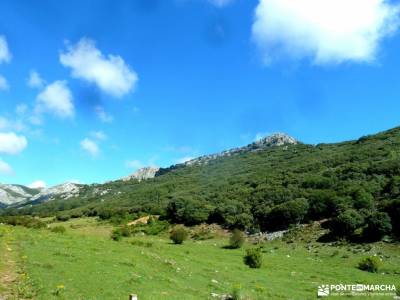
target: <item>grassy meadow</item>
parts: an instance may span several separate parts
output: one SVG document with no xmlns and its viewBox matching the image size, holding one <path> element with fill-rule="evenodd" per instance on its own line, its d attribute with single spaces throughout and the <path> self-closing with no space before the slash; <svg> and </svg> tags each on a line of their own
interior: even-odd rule
<svg viewBox="0 0 400 300">
<path fill-rule="evenodd" d="M 51 223 L 49 227 L 63 225 L 67 229 L 65 233 L 55 233 L 47 229 L 29 229 L 25 227 L 0 225 L 0 295 L 8 299 L 127 299 L 130 293 L 138 294 L 140 299 L 220 299 L 220 295 L 227 294 L 241 296 L 236 299 L 315 299 L 318 284 L 348 283 L 393 284 L 400 288 L 400 254 L 399 245 L 380 242 L 380 243 L 352 246 L 345 244 L 337 246 L 331 244 L 315 242 L 319 229 L 311 228 L 302 232 L 297 238 L 262 243 L 262 248 L 264 263 L 261 269 L 251 269 L 242 262 L 245 249 L 253 245 L 247 243 L 240 249 L 225 249 L 229 239 L 223 236 L 203 241 L 188 240 L 182 245 L 173 245 L 166 234 L 158 236 L 135 236 L 116 241 L 110 239 L 111 225 L 99 222 L 93 218 L 80 218 L 61 223 Z M 357 269 L 357 263 L 362 257 L 378 254 L 383 260 L 383 266 L 379 273 L 369 273 Z"/>
</svg>

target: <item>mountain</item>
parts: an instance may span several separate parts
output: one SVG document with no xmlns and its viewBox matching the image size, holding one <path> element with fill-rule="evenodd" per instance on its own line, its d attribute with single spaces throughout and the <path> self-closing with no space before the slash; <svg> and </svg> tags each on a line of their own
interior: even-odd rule
<svg viewBox="0 0 400 300">
<path fill-rule="evenodd" d="M 198 158 L 193 159 L 183 163 L 184 166 L 189 166 L 199 164 L 206 164 L 213 160 L 223 157 L 228 157 L 232 155 L 249 152 L 257 151 L 271 147 L 278 146 L 291 145 L 295 145 L 299 143 L 297 140 L 284 133 L 276 133 L 258 140 L 246 146 L 237 148 L 230 149 L 216 154 L 202 156 Z"/>
<path fill-rule="evenodd" d="M 62 184 L 58 185 L 45 189 L 44 189 L 35 195 L 30 198 L 29 201 L 31 203 L 39 203 L 53 200 L 57 197 L 65 200 L 78 196 L 81 189 L 83 185 L 76 184 L 74 183 L 69 182 Z"/>
<path fill-rule="evenodd" d="M 115 191 L 106 186 L 112 182 L 108 182 L 103 185 L 99 184 L 94 184 L 89 186 L 70 183 L 66 183 L 45 189 L 32 189 L 19 185 L 6 185 L 3 190 L 0 190 L 0 204 L 2 207 L 13 206 L 33 205 L 54 200 L 66 200 L 82 196 L 86 198 L 111 196 L 116 194 L 120 195 L 121 191 Z M 138 170 L 129 176 L 121 178 L 119 181 L 125 182 L 133 180 L 139 182 L 160 176 L 176 169 L 197 165 L 207 164 L 213 161 L 224 157 L 228 157 L 249 152 L 255 152 L 272 147 L 288 145 L 295 145 L 299 143 L 297 140 L 283 133 L 276 133 L 261 139 L 244 147 L 235 148 L 218 153 L 204 156 L 188 161 L 182 164 L 173 165 L 167 168 L 151 167 L 145 167 Z"/>
<path fill-rule="evenodd" d="M 32 189 L 25 186 L 20 185 L 4 184 L 0 184 L 0 207 L 15 206 L 20 206 L 36 204 L 56 199 L 62 199 L 66 200 L 73 197 L 77 197 L 83 185 L 80 185 L 72 183 L 66 183 L 59 185 L 55 186 L 45 189 Z"/>
<path fill-rule="evenodd" d="M 128 176 L 121 179 L 123 181 L 136 180 L 140 181 L 150 179 L 155 177 L 157 173 L 160 169 L 159 167 L 143 167 L 145 168 L 141 168 L 132 174 Z"/>
<path fill-rule="evenodd" d="M 0 184 L 0 207 L 4 206 L 3 207 L 27 201 L 34 196 L 38 194 L 40 190 L 36 189 L 32 189 L 21 185 L 5 184 Z"/>
<path fill-rule="evenodd" d="M 228 227 L 237 227 L 249 230 L 255 230 L 259 228 L 263 230 L 278 230 L 305 220 L 319 220 L 333 217 L 343 212 L 347 212 L 346 217 L 369 220 L 371 213 L 376 213 L 378 217 L 387 218 L 386 214 L 396 221 L 400 200 L 400 127 L 376 134 L 362 137 L 356 140 L 327 144 L 310 145 L 301 143 L 283 134 L 276 134 L 246 146 L 199 158 L 184 164 L 180 164 L 150 172 L 140 171 L 128 180 L 121 180 L 93 185 L 79 185 L 79 191 L 55 194 L 48 201 L 33 203 L 23 203 L 17 207 L 11 207 L 2 210 L 2 214 L 36 214 L 44 216 L 52 216 L 59 214 L 70 216 L 99 216 L 104 219 L 115 216 L 122 218 L 128 214 L 133 218 L 144 213 L 160 215 L 175 223 L 182 223 L 190 225 L 206 222 L 213 222 Z M 393 230 L 399 230 L 397 223 L 393 222 Z"/>
</svg>

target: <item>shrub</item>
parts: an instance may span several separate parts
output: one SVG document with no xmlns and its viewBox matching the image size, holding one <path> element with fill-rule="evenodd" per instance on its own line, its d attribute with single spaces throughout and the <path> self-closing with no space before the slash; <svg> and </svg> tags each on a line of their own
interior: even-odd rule
<svg viewBox="0 0 400 300">
<path fill-rule="evenodd" d="M 120 228 L 117 228 L 113 230 L 111 234 L 111 239 L 115 241 L 120 241 L 122 237 L 122 234 Z"/>
<path fill-rule="evenodd" d="M 61 214 L 56 216 L 56 220 L 63 222 L 68 221 L 70 218 L 70 216 L 65 214 Z"/>
<path fill-rule="evenodd" d="M 330 229 L 332 234 L 338 237 L 349 237 L 353 234 L 355 230 L 361 227 L 364 223 L 364 218 L 357 211 L 352 209 L 348 209 L 339 215 L 330 222 Z"/>
<path fill-rule="evenodd" d="M 191 237 L 195 240 L 205 240 L 214 238 L 214 234 L 212 229 L 206 224 L 202 224 L 193 230 Z"/>
<path fill-rule="evenodd" d="M 390 218 L 388 214 L 383 212 L 375 212 L 370 216 L 368 217 L 366 222 L 367 226 L 363 231 L 363 235 L 366 240 L 373 241 L 378 241 L 382 239 L 384 235 L 385 235 L 391 232 L 392 228 L 391 222 Z"/>
<path fill-rule="evenodd" d="M 66 228 L 63 226 L 57 226 L 53 227 L 49 230 L 52 232 L 56 233 L 60 233 L 62 234 L 66 232 Z"/>
<path fill-rule="evenodd" d="M 372 257 L 367 257 L 361 260 L 358 265 L 358 268 L 361 270 L 373 273 L 377 273 L 379 269 L 381 266 L 381 262 L 379 258 L 375 256 L 370 256 Z"/>
<path fill-rule="evenodd" d="M 244 257 L 244 263 L 250 267 L 251 268 L 259 268 L 262 266 L 263 256 L 262 258 L 262 253 L 260 248 L 251 248 L 246 250 L 246 254 Z"/>
<path fill-rule="evenodd" d="M 129 237 L 131 234 L 131 228 L 130 230 L 129 226 L 125 225 L 120 227 L 120 232 L 123 237 Z"/>
<path fill-rule="evenodd" d="M 245 241 L 245 236 L 243 232 L 237 229 L 234 229 L 232 233 L 229 240 L 229 248 L 233 249 L 237 249 L 242 247 Z"/>
<path fill-rule="evenodd" d="M 22 226 L 24 227 L 38 229 L 46 227 L 46 223 L 45 223 L 40 220 L 39 219 L 27 216 L 12 216 L 8 217 L 0 217 L 0 223 L 3 223 L 14 226 Z"/>
<path fill-rule="evenodd" d="M 184 240 L 186 240 L 188 236 L 188 232 L 184 226 L 175 226 L 171 231 L 170 235 L 170 239 L 176 244 L 182 244 Z"/>
</svg>

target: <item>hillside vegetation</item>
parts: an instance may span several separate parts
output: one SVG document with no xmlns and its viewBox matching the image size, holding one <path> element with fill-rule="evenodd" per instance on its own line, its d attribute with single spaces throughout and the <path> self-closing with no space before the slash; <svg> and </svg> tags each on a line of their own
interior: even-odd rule
<svg viewBox="0 0 400 300">
<path fill-rule="evenodd" d="M 101 185 L 87 186 L 82 189 L 78 197 L 66 200 L 61 199 L 18 209 L 14 208 L 3 210 L 4 215 L 27 214 L 47 216 L 56 214 L 64 218 L 85 216 L 98 216 L 103 219 L 135 217 L 145 213 L 159 215 L 173 223 L 181 223 L 192 225 L 205 222 L 217 223 L 229 228 L 245 229 L 251 232 L 284 229 L 291 225 L 312 220 L 330 219 L 331 233 L 336 236 L 361 237 L 378 240 L 386 234 L 400 236 L 400 127 L 388 131 L 344 143 L 311 145 L 302 144 L 271 147 L 258 151 L 243 152 L 230 156 L 217 158 L 206 163 L 161 170 L 162 175 L 145 181 L 117 181 Z M 102 196 L 93 196 L 93 189 L 105 191 Z"/>
</svg>

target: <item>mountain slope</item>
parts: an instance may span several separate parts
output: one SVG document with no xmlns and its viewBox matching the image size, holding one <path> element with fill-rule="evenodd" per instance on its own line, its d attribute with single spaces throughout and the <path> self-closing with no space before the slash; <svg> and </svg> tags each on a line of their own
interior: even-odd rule
<svg viewBox="0 0 400 300">
<path fill-rule="evenodd" d="M 388 131 L 347 142 L 331 144 L 309 145 L 294 143 L 257 148 L 257 150 L 239 151 L 231 155 L 221 155 L 212 159 L 208 159 L 206 163 L 198 163 L 161 169 L 155 178 L 140 182 L 136 180 L 111 182 L 102 185 L 84 186 L 78 196 L 67 200 L 59 199 L 42 204 L 18 210 L 18 213 L 37 213 L 45 215 L 51 215 L 59 211 L 76 215 L 82 214 L 107 216 L 143 212 L 161 214 L 175 222 L 191 224 L 207 221 L 220 223 L 224 225 L 248 228 L 258 225 L 262 228 L 283 227 L 304 219 L 318 219 L 332 216 L 345 209 L 354 209 L 361 211 L 386 210 L 388 205 L 400 197 L 400 127 Z M 282 218 L 274 217 L 280 213 L 284 214 Z M 6 213 L 16 213 L 12 209 Z M 288 212 L 284 209 L 298 210 Z"/>
<path fill-rule="evenodd" d="M 31 189 L 27 187 L 21 185 L 5 184 L 0 184 L 0 207 L 4 207 L 10 205 L 21 203 L 27 201 L 32 197 L 39 193 L 39 190 L 35 189 Z"/>
</svg>

